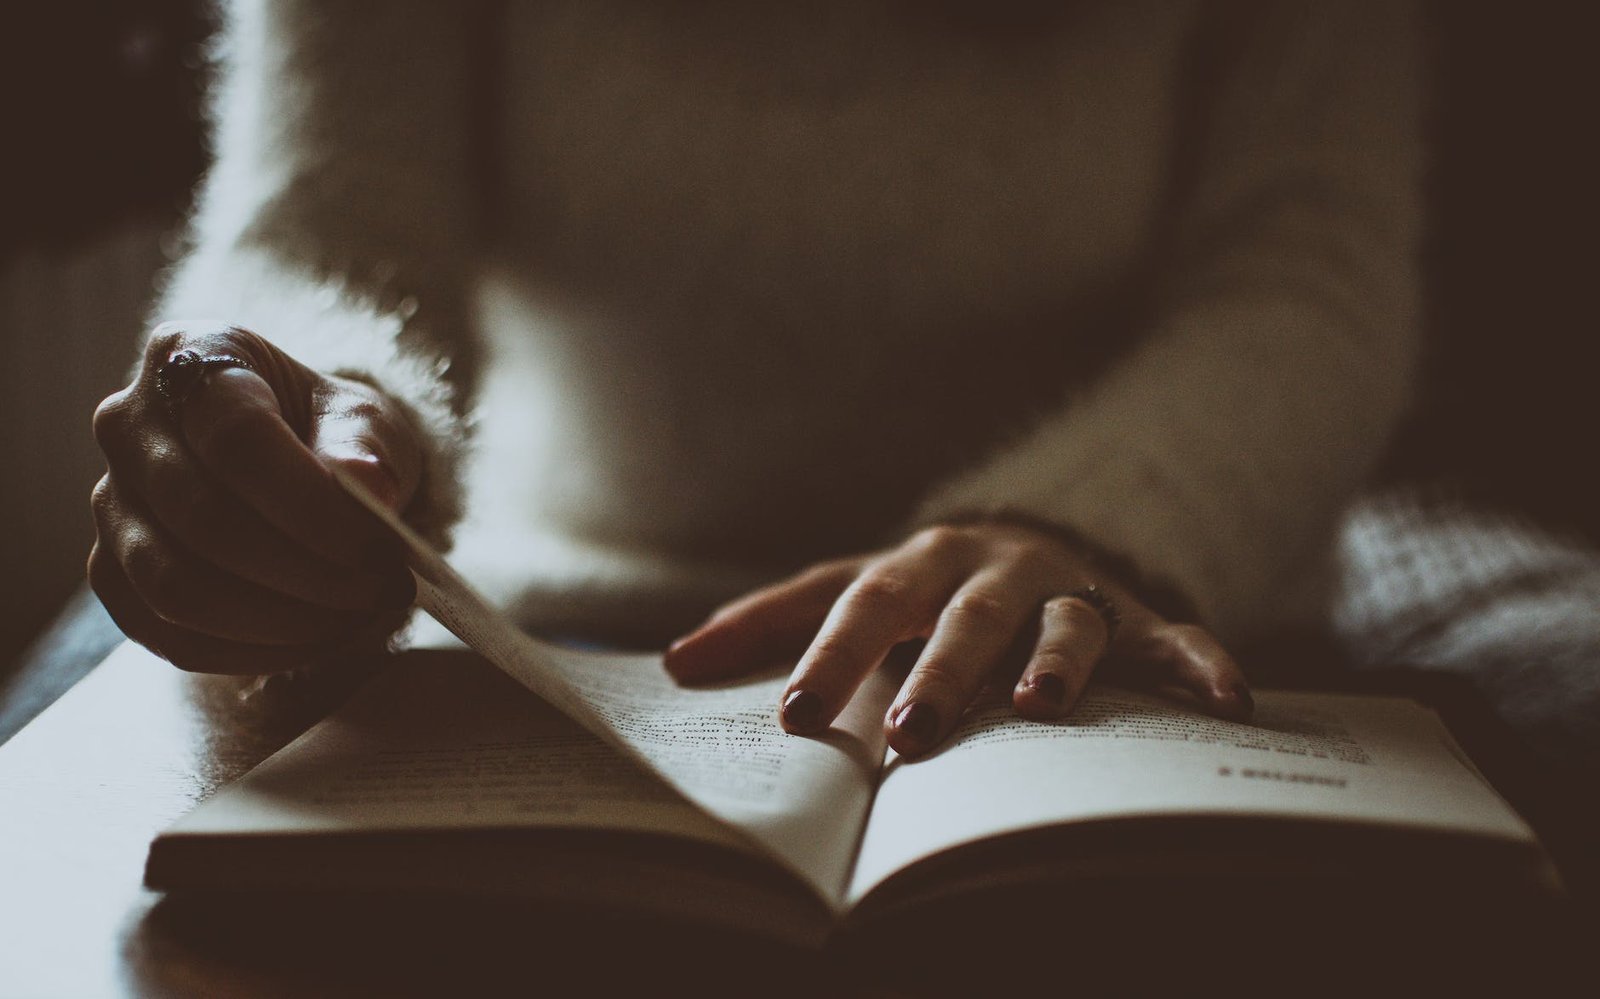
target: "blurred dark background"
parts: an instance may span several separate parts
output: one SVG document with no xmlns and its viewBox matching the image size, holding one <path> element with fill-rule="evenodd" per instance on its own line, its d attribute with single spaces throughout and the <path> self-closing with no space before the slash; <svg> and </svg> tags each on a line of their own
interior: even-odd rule
<svg viewBox="0 0 1600 999">
<path fill-rule="evenodd" d="M 214 26 L 210 5 L 189 0 L 53 0 L 49 3 L 7 5 L 0 14 L 0 143 L 0 361 L 0 522 L 5 554 L 0 595 L 0 682 L 22 648 L 79 584 L 93 532 L 85 492 L 103 471 L 88 426 L 97 401 L 124 383 L 158 271 L 170 255 L 194 184 L 206 162 L 201 125 L 201 90 L 206 62 L 204 44 Z"/>
<path fill-rule="evenodd" d="M 200 125 L 205 45 L 216 24 L 209 4 L 185 0 L 62 0 L 8 12 L 5 34 L 5 121 L 13 140 L 3 205 L 7 221 L 4 250 L 8 258 L 27 250 L 69 250 L 134 217 L 178 218 L 206 161 Z"/>
<path fill-rule="evenodd" d="M 1485 502 L 1527 512 L 1549 524 L 1600 541 L 1600 472 L 1596 434 L 1600 427 L 1600 307 L 1596 300 L 1600 242 L 1596 105 L 1600 95 L 1600 64 L 1593 51 L 1600 36 L 1600 6 L 1578 2 L 1436 2 L 1429 4 L 1435 93 L 1432 117 L 1433 167 L 1427 192 L 1430 230 L 1424 257 L 1429 352 L 1423 396 L 1411 426 L 1395 447 L 1395 475 L 1454 481 Z"/>
<path fill-rule="evenodd" d="M 156 274 L 173 252 L 189 194 L 205 162 L 200 115 L 205 43 L 215 24 L 208 5 L 180 0 L 56 0 L 6 10 L 0 63 L 5 147 L 0 185 L 0 519 L 6 538 L 0 622 L 0 681 L 20 650 L 78 585 L 92 533 L 86 498 L 101 469 L 88 428 L 93 404 L 124 381 Z M 1593 4 L 1553 2 L 1439 3 L 1429 6 L 1435 89 L 1427 276 L 1428 375 L 1416 416 L 1397 442 L 1387 475 L 1449 483 L 1487 505 L 1520 511 L 1558 529 L 1600 540 L 1600 483 L 1594 438 L 1600 426 L 1600 329 L 1595 302 L 1597 211 L 1594 107 L 1600 86 L 1593 50 L 1600 18 Z"/>
</svg>

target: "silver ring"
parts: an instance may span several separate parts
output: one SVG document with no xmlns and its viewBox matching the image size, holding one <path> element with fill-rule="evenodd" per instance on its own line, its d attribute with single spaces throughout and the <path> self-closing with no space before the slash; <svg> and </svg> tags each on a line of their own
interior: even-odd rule
<svg viewBox="0 0 1600 999">
<path fill-rule="evenodd" d="M 155 376 L 155 387 L 159 395 L 174 407 L 180 405 L 194 390 L 208 372 L 216 368 L 236 367 L 254 371 L 253 365 L 237 355 L 229 354 L 201 355 L 193 350 L 183 350 L 175 353 L 159 366 Z"/>
<path fill-rule="evenodd" d="M 1106 645 L 1109 647 L 1115 639 L 1121 623 L 1121 616 L 1114 601 L 1098 586 L 1091 584 L 1065 594 L 1065 598 L 1075 598 L 1086 604 L 1100 616 L 1107 629 Z"/>
</svg>

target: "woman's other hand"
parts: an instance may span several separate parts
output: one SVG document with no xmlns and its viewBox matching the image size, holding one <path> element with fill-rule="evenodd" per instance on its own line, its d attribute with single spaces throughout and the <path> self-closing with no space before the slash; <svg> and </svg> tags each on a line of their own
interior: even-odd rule
<svg viewBox="0 0 1600 999">
<path fill-rule="evenodd" d="M 1214 715 L 1246 721 L 1252 713 L 1252 700 L 1238 665 L 1203 627 L 1166 620 L 1141 602 L 1079 546 L 1049 530 L 1007 520 L 927 528 L 894 550 L 823 564 L 729 604 L 668 650 L 666 668 L 681 682 L 708 682 L 800 654 L 779 714 L 786 730 L 804 735 L 826 730 L 861 682 L 899 643 L 924 638 L 927 643 L 885 717 L 888 742 L 902 756 L 926 755 L 951 733 L 987 681 L 1010 665 L 1025 663 L 1011 695 L 1017 713 L 1032 720 L 1059 719 L 1071 711 L 1097 665 L 1110 658 L 1131 682 L 1184 688 Z"/>
<path fill-rule="evenodd" d="M 220 324 L 166 323 L 154 330 L 134 383 L 106 399 L 95 412 L 94 431 L 109 465 L 91 498 L 98 535 L 87 566 L 91 584 L 117 623 L 129 636 L 187 671 L 260 674 L 312 666 L 342 655 L 379 648 L 404 619 L 415 592 L 397 540 L 337 484 L 329 469 L 344 469 L 395 510 L 402 512 L 418 487 L 422 454 L 414 430 L 394 402 L 364 382 L 322 375 L 295 361 L 256 333 Z M 171 359 L 185 350 L 204 358 L 236 357 L 244 366 L 221 360 L 174 370 Z M 157 383 L 163 367 L 170 373 L 165 393 Z"/>
</svg>

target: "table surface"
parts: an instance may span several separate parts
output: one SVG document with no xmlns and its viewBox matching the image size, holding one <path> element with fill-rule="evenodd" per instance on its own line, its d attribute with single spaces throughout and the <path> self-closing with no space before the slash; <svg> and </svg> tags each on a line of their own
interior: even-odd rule
<svg viewBox="0 0 1600 999">
<path fill-rule="evenodd" d="M 477 981 L 475 992 L 505 991 L 507 982 L 547 981 L 555 958 L 565 956 L 583 975 L 595 962 L 617 975 L 665 968 L 683 948 L 670 939 L 628 940 L 617 954 L 573 955 L 561 944 L 539 944 L 573 921 L 560 914 L 544 923 L 474 909 L 451 940 L 437 922 L 422 935 L 408 935 L 408 919 L 397 909 L 314 913 L 253 902 L 193 909 L 148 891 L 140 885 L 145 852 L 152 837 L 221 785 L 236 778 L 297 735 L 341 696 L 341 685 L 284 696 L 249 692 L 251 680 L 186 675 L 133 646 L 124 646 L 0 748 L 0 996 L 428 994 Z M 716 960 L 729 975 L 763 974 L 762 993 L 786 992 L 759 970 L 794 958 L 748 950 L 742 966 Z M 805 976 L 787 975 L 778 984 L 799 984 Z"/>
<path fill-rule="evenodd" d="M 150 839 L 218 785 L 237 777 L 297 733 L 292 719 L 272 720 L 239 700 L 240 682 L 188 676 L 130 646 L 96 669 L 0 749 L 0 900 L 0 947 L 9 955 L 0 965 L 0 994 L 24 996 L 152 994 L 163 990 L 169 945 L 151 914 L 159 897 L 140 887 L 144 853 Z"/>
</svg>

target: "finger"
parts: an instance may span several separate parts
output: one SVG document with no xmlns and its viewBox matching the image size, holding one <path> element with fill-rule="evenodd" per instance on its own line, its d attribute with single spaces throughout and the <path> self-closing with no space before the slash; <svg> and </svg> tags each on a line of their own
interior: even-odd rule
<svg viewBox="0 0 1600 999">
<path fill-rule="evenodd" d="M 1156 678 L 1172 682 L 1196 696 L 1206 712 L 1229 720 L 1248 721 L 1253 714 L 1254 704 L 1241 668 L 1208 631 L 1198 625 L 1162 623 L 1136 644 L 1135 666 L 1155 673 Z"/>
<path fill-rule="evenodd" d="M 373 516 L 347 494 L 286 422 L 269 385 L 259 375 L 246 369 L 236 368 L 215 371 L 184 403 L 181 422 L 184 439 L 206 469 L 284 535 L 319 556 L 345 566 L 381 572 L 396 572 L 402 556 L 399 541 Z"/>
<path fill-rule="evenodd" d="M 1015 642 L 1016 636 L 1028 619 L 1036 597 L 1017 580 L 992 571 L 975 576 L 958 590 L 942 611 L 930 641 L 906 681 L 895 705 L 890 709 L 886 722 L 888 742 L 900 756 L 915 757 L 931 751 L 948 735 Z"/>
<path fill-rule="evenodd" d="M 367 491 L 392 511 L 401 512 L 418 486 L 421 474 L 421 453 L 415 445 L 416 434 L 392 405 L 384 405 L 380 394 L 369 386 L 346 379 L 332 379 L 318 395 L 315 417 L 306 443 L 325 466 L 345 471 L 363 485 Z"/>
<path fill-rule="evenodd" d="M 127 487 L 130 501 L 143 505 L 179 546 L 229 574 L 309 604 L 354 612 L 408 607 L 414 597 L 414 584 L 410 574 L 399 569 L 385 573 L 345 566 L 319 556 L 291 540 L 235 494 L 224 487 L 173 438 L 150 440 L 133 461 L 119 445 L 108 450 L 108 461 L 118 485 Z"/>
<path fill-rule="evenodd" d="M 1101 614 L 1080 596 L 1061 596 L 1047 601 L 1041 611 L 1038 642 L 1013 692 L 1013 704 L 1019 715 L 1032 720 L 1046 721 L 1064 717 L 1078 701 L 1095 668 L 1106 652 L 1110 637 L 1108 626 Z"/>
<path fill-rule="evenodd" d="M 351 568 L 319 556 L 284 535 L 202 467 L 181 438 L 169 407 L 155 399 L 146 379 L 109 397 L 95 410 L 94 433 L 120 486 L 139 499 L 184 547 L 230 573 L 309 603 L 348 610 L 374 610 L 406 605 L 413 587 L 410 575 L 397 562 L 381 572 Z M 208 349 L 227 350 L 230 344 L 220 333 L 207 337 L 179 336 L 168 323 L 153 336 L 148 367 L 157 368 L 170 351 L 199 342 L 210 343 Z"/>
<path fill-rule="evenodd" d="M 147 343 L 135 393 L 146 404 L 162 412 L 173 413 L 173 407 L 157 384 L 161 373 L 178 353 L 189 350 L 201 355 L 240 358 L 273 389 L 277 405 L 287 423 L 302 440 L 309 434 L 314 416 L 313 388 L 326 380 L 251 330 L 215 320 L 183 320 L 162 322 L 152 332 Z M 189 396 L 227 367 L 197 366 L 185 380 L 177 394 L 185 407 Z"/>
<path fill-rule="evenodd" d="M 868 567 L 834 603 L 817 634 L 797 666 L 781 702 L 780 718 L 786 730 L 799 735 L 825 730 L 845 705 L 864 677 L 900 642 L 929 635 L 941 608 L 961 582 L 965 567 L 958 560 L 939 557 L 936 553 L 916 552 L 889 558 Z"/>
<path fill-rule="evenodd" d="M 295 646 L 333 641 L 370 623 L 373 616 L 312 606 L 227 574 L 180 548 L 141 507 L 121 496 L 109 475 L 95 488 L 94 507 L 100 549 L 117 563 L 121 574 L 148 609 L 166 623 L 215 638 L 260 646 Z"/>
<path fill-rule="evenodd" d="M 853 560 L 814 567 L 792 578 L 750 594 L 719 609 L 699 628 L 675 642 L 666 652 L 665 667 L 680 683 L 709 682 L 799 658 L 817 632 L 834 602 L 859 571 L 859 562 Z"/>
<path fill-rule="evenodd" d="M 117 562 L 98 543 L 91 552 L 89 570 L 90 583 L 116 624 L 130 638 L 186 671 L 231 674 L 260 674 L 280 672 L 327 661 L 340 655 L 355 655 L 356 641 L 339 646 L 256 646 L 225 641 L 187 631 L 160 619 L 147 607 L 122 572 Z M 381 625 L 361 637 L 375 651 L 381 642 Z"/>
</svg>

